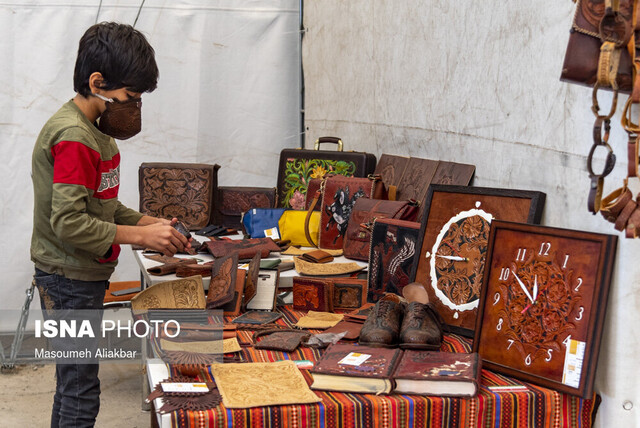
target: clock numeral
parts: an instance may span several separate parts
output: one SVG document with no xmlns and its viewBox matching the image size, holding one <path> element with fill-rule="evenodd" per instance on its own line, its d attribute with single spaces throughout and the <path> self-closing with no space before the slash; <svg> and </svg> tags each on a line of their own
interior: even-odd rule
<svg viewBox="0 0 640 428">
<path fill-rule="evenodd" d="M 546 360 L 544 361 L 550 362 L 552 358 L 552 355 L 553 349 L 548 349 L 547 351 L 548 357 L 544 359 Z"/>
<path fill-rule="evenodd" d="M 566 339 L 562 342 L 564 346 L 568 348 L 570 343 L 571 337 L 571 335 L 570 335 L 566 337 Z"/>
<path fill-rule="evenodd" d="M 499 332 L 500 331 L 502 327 L 503 321 L 503 320 L 504 319 L 500 318 L 496 328 Z"/>
<path fill-rule="evenodd" d="M 495 306 L 499 301 L 500 299 L 500 295 L 497 291 L 494 296 L 494 300 L 493 305 Z"/>
<path fill-rule="evenodd" d="M 499 280 L 504 281 L 506 281 L 508 278 L 510 273 L 510 269 L 508 268 L 502 268 L 500 273 Z"/>
<path fill-rule="evenodd" d="M 566 268 L 568 260 L 569 260 L 570 255 L 568 254 L 566 255 L 565 256 L 565 257 L 562 267 L 564 269 Z"/>
<path fill-rule="evenodd" d="M 574 291 L 578 292 L 583 282 L 583 280 L 580 276 L 577 280 L 578 282 L 577 286 L 574 289 Z"/>
<path fill-rule="evenodd" d="M 582 319 L 584 310 L 584 307 L 581 306 L 579 309 L 579 313 L 577 317 L 575 319 L 576 321 L 580 321 Z"/>
<path fill-rule="evenodd" d="M 515 340 L 509 339 L 508 340 L 509 344 L 507 348 L 508 351 L 512 345 L 513 345 L 514 341 Z"/>
<path fill-rule="evenodd" d="M 525 258 L 526 252 L 526 248 L 519 248 L 517 253 L 516 260 L 517 261 L 523 262 Z"/>
<path fill-rule="evenodd" d="M 544 256 L 548 256 L 549 251 L 551 248 L 551 243 L 549 242 L 542 242 L 541 245 L 539 253 L 539 255 Z"/>
<path fill-rule="evenodd" d="M 526 358 L 525 359 L 525 363 L 527 366 L 531 365 L 532 360 L 531 359 L 531 354 L 528 354 Z"/>
</svg>

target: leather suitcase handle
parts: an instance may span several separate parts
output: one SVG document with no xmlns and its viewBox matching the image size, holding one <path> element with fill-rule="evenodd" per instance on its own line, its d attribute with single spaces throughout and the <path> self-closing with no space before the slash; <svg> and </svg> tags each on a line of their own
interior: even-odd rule
<svg viewBox="0 0 640 428">
<path fill-rule="evenodd" d="M 338 146 L 337 152 L 338 151 L 342 152 L 343 150 L 343 143 L 341 139 L 336 137 L 324 136 L 326 137 L 321 137 L 317 139 L 314 145 L 314 150 L 319 150 L 320 144 L 323 143 L 328 143 L 337 144 Z"/>
</svg>

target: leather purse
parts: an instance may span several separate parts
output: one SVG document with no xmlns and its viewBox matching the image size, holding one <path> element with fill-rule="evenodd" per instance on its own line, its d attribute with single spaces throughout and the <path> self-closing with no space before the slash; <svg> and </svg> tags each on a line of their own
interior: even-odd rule
<svg viewBox="0 0 640 428">
<path fill-rule="evenodd" d="M 224 239 L 212 240 L 206 242 L 207 250 L 216 258 L 222 257 L 232 252 L 237 252 L 239 260 L 245 260 L 253 258 L 259 252 L 262 258 L 267 258 L 271 252 L 279 252 L 282 248 L 270 238 L 253 238 L 251 239 L 236 240 Z"/>
<path fill-rule="evenodd" d="M 415 221 L 418 214 L 418 204 L 414 201 L 396 201 L 380 200 L 361 198 L 355 202 L 343 244 L 344 257 L 365 261 L 369 260 L 369 254 L 373 224 L 376 219 L 389 218 L 410 221 Z"/>
<path fill-rule="evenodd" d="M 140 212 L 147 215 L 165 219 L 180 218 L 190 230 L 197 230 L 210 224 L 214 216 L 214 208 L 217 203 L 216 199 L 218 194 L 217 187 L 218 180 L 217 176 L 220 165 L 189 163 L 142 163 L 139 169 Z"/>
<path fill-rule="evenodd" d="M 214 223 L 222 226 L 226 228 L 242 229 L 241 215 L 253 208 L 274 208 L 276 203 L 276 188 L 258 187 L 235 187 L 219 186 L 219 205 L 216 209 L 216 217 Z"/>
<path fill-rule="evenodd" d="M 402 295 L 403 287 L 410 283 L 411 270 L 419 252 L 418 239 L 420 232 L 421 223 L 392 219 L 381 218 L 374 221 L 372 231 L 369 258 L 368 293 L 367 302 L 377 302 L 387 292 Z"/>
<path fill-rule="evenodd" d="M 578 0 L 567 47 L 560 80 L 593 87 L 598 79 L 598 68 L 601 52 L 601 47 L 604 41 L 609 41 L 615 44 L 620 55 L 616 81 L 619 91 L 629 93 L 633 86 L 633 66 L 631 56 L 626 46 L 633 34 L 633 27 L 632 23 L 634 0 L 619 0 L 619 12 L 608 11 L 605 7 L 606 0 Z M 603 89 L 612 89 L 604 86 Z"/>
<path fill-rule="evenodd" d="M 346 233 L 349 222 L 351 212 L 356 201 L 361 198 L 387 199 L 387 194 L 384 184 L 379 176 L 370 175 L 366 178 L 361 178 L 337 176 L 324 177 L 319 190 L 315 192 L 307 213 L 307 219 L 310 219 L 316 204 L 319 200 L 321 213 L 318 243 L 314 242 L 309 233 L 307 235 L 307 240 L 313 243 L 317 247 L 325 249 L 340 249 L 343 245 L 343 238 Z M 306 220 L 305 226 L 308 233 L 308 220 Z"/>
</svg>

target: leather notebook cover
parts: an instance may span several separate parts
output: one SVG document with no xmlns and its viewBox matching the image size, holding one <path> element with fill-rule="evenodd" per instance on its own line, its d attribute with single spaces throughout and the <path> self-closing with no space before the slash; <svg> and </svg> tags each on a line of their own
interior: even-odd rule
<svg viewBox="0 0 640 428">
<path fill-rule="evenodd" d="M 410 281 L 411 270 L 419 250 L 419 243 L 420 223 L 391 219 L 379 219 L 374 222 L 369 256 L 368 296 L 366 301 L 377 302 L 388 291 L 402 296 L 402 290 Z"/>
<path fill-rule="evenodd" d="M 142 163 L 139 169 L 140 212 L 147 215 L 165 219 L 178 218 L 191 230 L 196 230 L 206 226 L 211 222 L 217 195 L 217 177 L 219 165 L 188 163 Z"/>
<path fill-rule="evenodd" d="M 311 371 L 312 375 L 314 373 L 343 376 L 368 377 L 390 379 L 399 360 L 403 351 L 398 348 L 394 348 L 390 349 L 364 346 L 348 343 L 337 343 L 329 346 L 315 366 Z M 341 364 L 339 363 L 351 353 L 366 354 L 371 356 L 359 365 Z"/>
<path fill-rule="evenodd" d="M 293 277 L 293 306 L 294 310 L 308 311 L 311 310 L 321 312 L 333 312 L 333 286 L 332 282 L 324 279 L 315 279 L 309 278 Z"/>
<path fill-rule="evenodd" d="M 207 309 L 213 309 L 218 308 L 233 300 L 237 278 L 237 271 L 238 259 L 235 253 L 215 261 L 212 267 L 212 275 L 207 296 Z"/>
</svg>

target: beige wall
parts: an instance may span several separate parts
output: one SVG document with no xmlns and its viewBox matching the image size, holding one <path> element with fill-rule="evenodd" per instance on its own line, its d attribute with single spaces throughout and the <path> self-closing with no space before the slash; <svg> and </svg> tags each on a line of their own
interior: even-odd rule
<svg viewBox="0 0 640 428">
<path fill-rule="evenodd" d="M 548 195 L 542 224 L 605 233 L 616 233 L 608 222 L 587 212 L 586 199 L 589 182 L 585 164 L 591 141 L 592 115 L 590 111 L 591 90 L 558 81 L 575 6 L 570 0 L 524 2 L 427 0 L 402 2 L 387 0 L 305 0 L 304 8 L 303 62 L 306 91 L 305 109 L 308 144 L 325 135 L 341 136 L 347 149 L 414 156 L 476 164 L 475 186 L 540 190 Z M 638 371 L 640 308 L 639 263 L 640 241 L 620 240 L 595 387 L 603 399 L 596 426 L 640 427 L 640 387 L 636 378 Z M 619 186 L 626 171 L 626 134 L 620 129 L 618 111 L 610 141 L 620 160 L 605 186 L 605 194 Z M 622 408 L 627 399 L 635 405 L 629 412 Z M 603 95 L 601 103 L 606 105 L 611 96 Z M 634 189 L 640 188 L 636 179 Z"/>
</svg>

